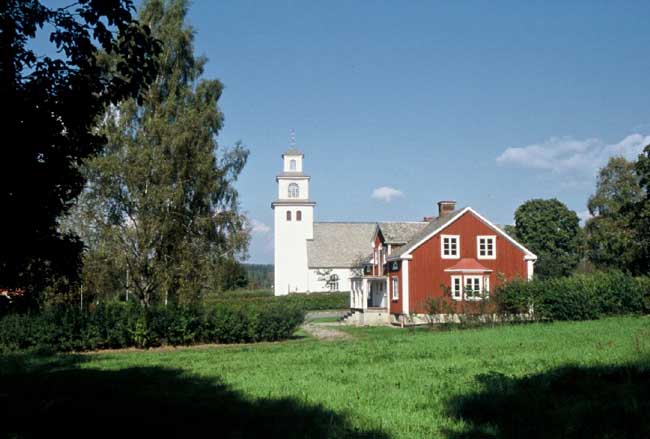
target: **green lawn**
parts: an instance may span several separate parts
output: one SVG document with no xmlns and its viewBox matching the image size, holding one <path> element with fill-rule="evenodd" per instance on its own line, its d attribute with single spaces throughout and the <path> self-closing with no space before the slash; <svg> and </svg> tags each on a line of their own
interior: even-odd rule
<svg viewBox="0 0 650 439">
<path fill-rule="evenodd" d="M 4 355 L 0 364 L 0 422 L 1 436 L 96 437 L 155 436 L 258 437 L 377 437 L 506 438 L 650 437 L 650 318 L 626 317 L 589 322 L 538 324 L 449 332 L 387 328 L 347 328 L 353 339 L 331 342 L 302 338 L 282 343 L 88 355 Z"/>
</svg>

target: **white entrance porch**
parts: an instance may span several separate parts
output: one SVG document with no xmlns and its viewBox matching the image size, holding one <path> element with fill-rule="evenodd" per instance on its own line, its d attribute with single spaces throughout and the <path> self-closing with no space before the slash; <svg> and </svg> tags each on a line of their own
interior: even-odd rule
<svg viewBox="0 0 650 439">
<path fill-rule="evenodd" d="M 351 278 L 350 307 L 353 310 L 383 309 L 387 309 L 388 305 L 388 276 L 359 276 Z"/>
</svg>

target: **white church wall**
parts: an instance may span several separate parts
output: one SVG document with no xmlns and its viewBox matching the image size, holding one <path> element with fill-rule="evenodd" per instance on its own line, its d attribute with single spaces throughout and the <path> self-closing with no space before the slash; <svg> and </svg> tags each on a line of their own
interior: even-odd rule
<svg viewBox="0 0 650 439">
<path fill-rule="evenodd" d="M 309 278 L 306 240 L 313 237 L 313 206 L 275 205 L 274 210 L 274 232 L 275 248 L 274 252 L 275 274 L 275 295 L 284 295 L 295 292 L 305 292 L 309 290 Z M 303 215 L 301 221 L 296 221 L 296 213 L 299 209 Z M 291 211 L 291 221 L 287 220 L 287 211 Z"/>
<path fill-rule="evenodd" d="M 350 279 L 353 275 L 353 271 L 348 268 L 309 268 L 309 292 L 327 292 L 331 291 L 325 278 L 335 274 L 339 277 L 338 284 L 339 282 L 339 287 L 337 291 L 350 291 Z"/>
<path fill-rule="evenodd" d="M 308 179 L 296 179 L 289 178 L 285 179 L 279 179 L 278 184 L 278 199 L 285 200 L 289 199 L 289 185 L 293 183 L 297 184 L 299 189 L 299 196 L 297 199 L 301 200 L 305 200 L 309 199 L 309 190 Z"/>
<path fill-rule="evenodd" d="M 284 172 L 302 172 L 303 155 L 284 155 Z M 291 162 L 295 160 L 295 169 L 291 169 Z"/>
</svg>

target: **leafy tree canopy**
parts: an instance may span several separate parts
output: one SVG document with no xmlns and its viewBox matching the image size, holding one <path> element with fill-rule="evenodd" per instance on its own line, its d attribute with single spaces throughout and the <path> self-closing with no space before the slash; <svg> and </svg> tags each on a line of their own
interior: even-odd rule
<svg viewBox="0 0 650 439">
<path fill-rule="evenodd" d="M 140 19 L 162 43 L 158 73 L 141 103 L 132 99 L 111 107 L 99 128 L 108 140 L 105 151 L 87 162 L 88 188 L 79 206 L 90 216 L 87 240 L 98 244 L 89 249 L 89 258 L 111 256 L 114 261 L 121 261 L 129 275 L 130 290 L 147 306 L 158 301 L 194 301 L 207 289 L 214 288 L 220 267 L 224 266 L 224 276 L 232 271 L 233 260 L 246 254 L 249 237 L 246 219 L 239 211 L 238 194 L 234 185 L 247 160 L 248 151 L 239 144 L 232 148 L 223 148 L 215 140 L 223 124 L 223 116 L 217 104 L 223 89 L 221 81 L 202 78 L 205 59 L 193 56 L 193 30 L 185 24 L 188 3 L 183 0 L 148 0 L 142 5 Z"/>
<path fill-rule="evenodd" d="M 650 272 L 650 144 L 644 148 L 643 153 L 639 155 L 635 168 L 642 191 L 640 199 L 633 207 L 632 224 L 635 236 L 639 249 L 639 257 L 638 264 L 639 270 L 646 273 Z"/>
<path fill-rule="evenodd" d="M 535 273 L 540 277 L 549 277 L 569 275 L 577 265 L 580 259 L 580 235 L 581 231 L 577 214 L 557 199 L 533 199 L 522 204 L 515 212 L 515 226 L 517 239 L 539 257 L 535 267 Z"/>
<path fill-rule="evenodd" d="M 131 17 L 132 5 L 131 0 L 81 0 L 67 7 L 55 9 L 49 8 L 34 0 L 4 0 L 0 5 L 0 104 L 2 108 L 4 144 L 0 151 L 3 182 L 0 188 L 0 203 L 3 211 L 0 221 L 0 286 L 7 288 L 26 288 L 33 291 L 40 289 L 49 277 L 63 275 L 74 277 L 78 271 L 81 242 L 73 236 L 60 234 L 57 230 L 57 219 L 69 209 L 84 186 L 84 179 L 78 168 L 82 161 L 98 152 L 104 144 L 104 137 L 92 129 L 108 103 L 116 103 L 127 97 L 141 99 L 143 90 L 156 72 L 155 55 L 160 48 L 147 28 Z M 47 32 L 59 56 L 54 58 L 34 51 L 30 42 L 40 30 Z M 116 62 L 110 66 L 100 62 L 97 54 L 101 51 L 112 54 Z"/>
<path fill-rule="evenodd" d="M 629 161 L 622 157 L 613 157 L 599 172 L 595 194 L 590 197 L 588 203 L 588 208 L 592 216 L 585 224 L 587 256 L 597 267 L 636 271 L 638 260 L 638 246 L 631 225 L 631 207 L 641 199 L 642 192 L 635 168 L 635 163 Z"/>
</svg>

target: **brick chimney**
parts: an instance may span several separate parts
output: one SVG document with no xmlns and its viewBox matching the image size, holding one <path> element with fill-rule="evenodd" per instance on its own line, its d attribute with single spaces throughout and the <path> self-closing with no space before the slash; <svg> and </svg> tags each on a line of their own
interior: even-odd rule
<svg viewBox="0 0 650 439">
<path fill-rule="evenodd" d="M 449 214 L 450 213 L 455 210 L 456 206 L 456 202 L 454 201 L 440 201 L 436 204 L 438 204 L 439 215 L 438 216 L 439 218 Z"/>
</svg>

